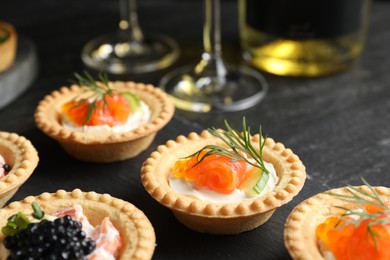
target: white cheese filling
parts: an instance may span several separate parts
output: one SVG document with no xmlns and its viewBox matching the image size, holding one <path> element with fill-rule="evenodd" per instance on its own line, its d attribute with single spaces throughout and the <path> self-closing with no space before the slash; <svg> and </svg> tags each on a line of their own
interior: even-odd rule
<svg viewBox="0 0 390 260">
<path fill-rule="evenodd" d="M 127 132 L 146 124 L 149 120 L 151 116 L 151 112 L 149 108 L 145 102 L 141 101 L 140 102 L 141 107 L 135 113 L 130 115 L 125 123 L 121 125 L 117 125 L 110 127 L 109 125 L 89 126 L 79 126 L 74 124 L 67 118 L 65 114 L 62 115 L 62 123 L 63 127 L 73 131 L 79 131 L 91 133 L 96 133 L 107 132 L 118 133 Z"/>
<path fill-rule="evenodd" d="M 201 200 L 216 203 L 221 203 L 240 202 L 246 199 L 251 199 L 259 197 L 275 189 L 277 183 L 279 179 L 276 174 L 276 171 L 271 163 L 264 162 L 266 167 L 269 172 L 269 178 L 267 183 L 265 187 L 262 192 L 254 196 L 249 197 L 245 192 L 236 188 L 233 193 L 229 194 L 224 194 L 213 191 L 206 188 L 198 189 L 195 188 L 193 183 L 180 178 L 174 177 L 172 173 L 169 178 L 169 183 L 172 189 L 178 193 L 183 195 L 192 196 Z"/>
<path fill-rule="evenodd" d="M 1 154 L 0 155 L 0 178 L 4 177 L 6 172 L 5 171 L 3 167 L 6 163 L 5 160 Z"/>
</svg>

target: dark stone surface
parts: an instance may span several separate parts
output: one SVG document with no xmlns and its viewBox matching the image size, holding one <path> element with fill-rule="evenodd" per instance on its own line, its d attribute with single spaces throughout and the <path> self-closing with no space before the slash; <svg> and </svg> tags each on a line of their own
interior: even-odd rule
<svg viewBox="0 0 390 260">
<path fill-rule="evenodd" d="M 160 132 L 150 148 L 138 157 L 124 162 L 102 165 L 79 162 L 65 154 L 56 142 L 48 138 L 36 128 L 33 119 L 33 111 L 44 95 L 67 84 L 73 73 L 84 70 L 80 57 L 80 51 L 87 41 L 97 36 L 114 31 L 118 22 L 117 2 L 109 0 L 57 1 L 40 0 L 32 1 L 13 0 L 0 3 L 0 18 L 13 24 L 19 32 L 32 39 L 37 47 L 40 64 L 40 72 L 30 89 L 12 103 L 0 110 L 0 130 L 19 133 L 30 139 L 39 151 L 40 162 L 35 172 L 11 200 L 19 200 L 28 195 L 36 195 L 45 191 L 52 192 L 60 188 L 69 190 L 77 187 L 87 191 L 105 192 L 133 203 L 147 214 L 156 229 L 157 243 L 154 259 L 290 259 L 283 241 L 283 225 L 289 213 L 301 201 L 319 192 L 349 184 L 358 185 L 362 176 L 373 185 L 390 186 L 390 94 L 390 26 L 390 1 L 373 1 L 368 35 L 365 49 L 358 64 L 344 73 L 317 79 L 297 79 L 266 76 L 270 86 L 270 91 L 264 101 L 249 110 L 235 113 L 198 115 L 178 111 L 170 124 Z M 265 133 L 293 150 L 306 165 L 308 177 L 303 189 L 293 201 L 279 209 L 267 223 L 258 229 L 235 236 L 215 236 L 193 232 L 178 223 L 170 211 L 157 204 L 144 190 L 139 177 L 139 171 L 143 161 L 160 144 L 181 134 L 185 134 L 211 126 L 222 127 L 225 118 L 235 127 L 240 127 L 241 117 L 245 115 L 253 130 L 261 124 Z M 145 31 L 156 31 L 170 35 L 178 41 L 182 48 L 181 60 L 174 66 L 197 62 L 200 58 L 202 39 L 202 1 L 156 0 L 139 0 L 139 13 L 141 25 Z M 237 1 L 222 1 L 223 46 L 226 59 L 232 62 L 237 61 L 240 53 L 237 36 Z M 132 80 L 155 84 L 172 67 L 160 72 L 143 75 L 110 76 L 111 79 Z"/>
</svg>

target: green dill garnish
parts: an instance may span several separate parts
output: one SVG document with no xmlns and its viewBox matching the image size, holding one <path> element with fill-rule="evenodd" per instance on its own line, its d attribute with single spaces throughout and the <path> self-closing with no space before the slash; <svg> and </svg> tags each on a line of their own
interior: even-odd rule
<svg viewBox="0 0 390 260">
<path fill-rule="evenodd" d="M 2 228 L 2 233 L 6 236 L 12 235 L 16 234 L 25 229 L 26 229 L 31 222 L 28 217 L 24 214 L 20 212 L 17 213 L 12 215 L 7 219 L 7 224 L 3 227 Z M 36 202 L 32 203 L 33 213 L 30 215 L 35 219 L 40 220 L 44 217 L 44 213 L 45 214 L 41 208 Z"/>
<path fill-rule="evenodd" d="M 250 127 L 246 125 L 246 120 L 243 116 L 242 127 L 242 131 L 240 132 L 231 127 L 226 120 L 224 122 L 227 130 L 213 128 L 209 128 L 208 132 L 222 141 L 228 148 L 223 147 L 216 145 L 207 145 L 185 158 L 196 156 L 198 161 L 194 166 L 202 162 L 207 157 L 214 154 L 224 156 L 229 158 L 234 162 L 239 161 L 243 161 L 263 171 L 264 173 L 258 183 L 253 188 L 258 195 L 263 190 L 269 179 L 269 172 L 265 166 L 262 155 L 266 137 L 265 139 L 262 135 L 262 130 L 260 126 L 259 131 L 259 145 L 257 149 L 252 145 Z M 207 152 L 202 155 L 200 154 L 204 151 Z"/>
<path fill-rule="evenodd" d="M 100 73 L 98 76 L 99 81 L 95 80 L 90 73 L 84 70 L 84 76 L 74 72 L 74 75 L 78 82 L 71 80 L 70 83 L 77 84 L 85 88 L 83 92 L 74 98 L 75 104 L 71 109 L 77 108 L 86 104 L 87 106 L 87 110 L 84 118 L 82 124 L 82 126 L 86 125 L 95 113 L 102 100 L 103 102 L 103 111 L 109 109 L 109 104 L 106 98 L 114 93 L 118 94 L 122 96 L 126 99 L 130 106 L 133 112 L 137 110 L 140 105 L 140 101 L 138 97 L 134 94 L 130 92 L 119 92 L 114 89 L 110 86 L 108 76 L 104 73 Z"/>
<path fill-rule="evenodd" d="M 330 192 L 326 192 L 324 193 L 336 197 L 340 200 L 350 203 L 362 204 L 361 208 L 352 210 L 345 207 L 339 206 L 333 206 L 345 212 L 338 216 L 339 220 L 337 224 L 336 222 L 335 228 L 339 228 L 341 229 L 348 225 L 352 224 L 357 228 L 362 222 L 367 221 L 367 234 L 370 235 L 373 240 L 375 247 L 378 252 L 379 249 L 377 240 L 378 234 L 374 231 L 372 227 L 376 225 L 385 225 L 390 223 L 390 207 L 385 204 L 379 196 L 375 189 L 363 178 L 361 179 L 364 184 L 369 190 L 369 193 L 356 187 L 349 185 L 347 187 L 349 194 L 346 195 L 342 194 L 338 194 Z M 371 213 L 366 210 L 364 206 L 368 204 L 382 208 L 382 209 L 375 213 Z"/>
<path fill-rule="evenodd" d="M 41 219 L 43 218 L 45 213 L 44 212 L 40 206 L 35 202 L 33 202 L 32 205 L 33 211 L 32 216 L 36 219 Z"/>
<path fill-rule="evenodd" d="M 109 82 L 107 74 L 103 73 L 99 74 L 100 83 L 93 78 L 90 73 L 84 70 L 84 76 L 77 73 L 73 73 L 78 82 L 71 80 L 71 83 L 78 84 L 86 89 L 79 95 L 75 97 L 76 103 L 72 108 L 76 108 L 85 104 L 87 104 L 87 111 L 84 119 L 82 125 L 85 126 L 95 112 L 97 108 L 97 105 L 100 100 L 103 100 L 103 110 L 108 109 L 108 103 L 106 99 L 107 95 L 111 95 L 113 93 L 113 89 L 109 86 Z M 87 93 L 88 91 L 89 95 L 83 98 L 79 98 L 80 95 Z"/>
</svg>

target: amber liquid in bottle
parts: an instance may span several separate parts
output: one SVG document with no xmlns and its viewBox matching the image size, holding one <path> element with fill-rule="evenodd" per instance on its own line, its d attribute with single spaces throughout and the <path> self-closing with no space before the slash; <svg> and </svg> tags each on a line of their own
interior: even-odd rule
<svg viewBox="0 0 390 260">
<path fill-rule="evenodd" d="M 245 0 L 239 0 L 240 20 L 240 38 L 244 58 L 257 68 L 272 74 L 288 76 L 315 77 L 329 75 L 346 69 L 352 65 L 362 52 L 367 28 L 370 0 Z"/>
</svg>

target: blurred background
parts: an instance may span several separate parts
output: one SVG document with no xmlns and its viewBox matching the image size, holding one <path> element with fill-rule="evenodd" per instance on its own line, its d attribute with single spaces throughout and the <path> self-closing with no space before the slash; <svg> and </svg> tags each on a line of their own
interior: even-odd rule
<svg viewBox="0 0 390 260">
<path fill-rule="evenodd" d="M 44 0 L 27 1 L 13 0 L 0 2 L 0 20 L 9 22 L 14 26 L 21 40 L 26 39 L 32 42 L 37 54 L 37 74 L 26 89 L 15 101 L 0 109 L 0 130 L 20 133 L 31 139 L 43 156 L 36 176 L 30 179 L 13 199 L 20 199 L 27 195 L 42 193 L 47 186 L 72 188 L 79 184 L 83 187 L 103 191 L 107 188 L 104 184 L 107 172 L 117 174 L 111 179 L 118 178 L 119 188 L 109 187 L 113 195 L 132 201 L 147 213 L 156 225 L 158 246 L 155 259 L 200 259 L 195 257 L 199 250 L 191 245 L 199 245 L 205 250 L 202 255 L 208 259 L 224 258 L 237 259 L 290 259 L 283 243 L 283 225 L 289 213 L 301 201 L 321 191 L 350 184 L 360 185 L 362 176 L 373 185 L 390 186 L 389 164 L 390 146 L 390 46 L 390 1 L 373 0 L 369 11 L 367 36 L 362 54 L 352 66 L 342 72 L 320 77 L 284 77 L 260 72 L 268 82 L 269 88 L 267 95 L 261 102 L 246 110 L 234 112 L 208 113 L 201 114 L 177 110 L 173 120 L 167 128 L 160 132 L 150 149 L 137 158 L 121 163 L 103 166 L 81 163 L 66 156 L 54 141 L 50 140 L 34 127 L 33 113 L 39 101 L 47 94 L 61 86 L 68 85 L 75 72 L 81 72 L 86 69 L 80 57 L 81 50 L 88 41 L 98 36 L 117 30 L 119 19 L 119 2 L 115 0 L 60 0 L 56 1 Z M 305 164 L 308 176 L 303 190 L 291 203 L 280 209 L 275 217 L 260 229 L 235 237 L 229 236 L 223 238 L 190 232 L 177 223 L 173 216 L 152 201 L 145 192 L 137 176 L 131 176 L 131 190 L 127 184 L 128 169 L 139 170 L 144 159 L 160 144 L 179 135 L 211 127 L 223 127 L 225 118 L 235 127 L 240 127 L 244 115 L 254 131 L 261 124 L 264 133 L 292 149 Z M 180 66 L 197 63 L 203 50 L 203 0 L 138 0 L 139 23 L 145 32 L 157 32 L 170 36 L 179 44 L 181 51 L 179 58 L 172 66 L 159 71 L 143 74 L 109 75 L 111 80 L 136 81 L 158 85 L 163 75 Z M 239 36 L 237 0 L 221 0 L 221 27 L 223 55 L 227 62 L 235 64 L 243 63 Z M 73 173 L 81 181 L 69 180 L 68 173 Z M 77 176 L 79 170 L 96 174 Z M 46 184 L 53 171 L 57 177 Z M 173 230 L 171 241 L 164 236 Z"/>
</svg>

